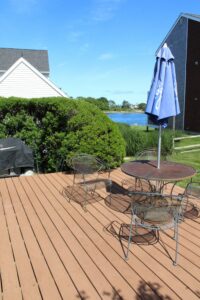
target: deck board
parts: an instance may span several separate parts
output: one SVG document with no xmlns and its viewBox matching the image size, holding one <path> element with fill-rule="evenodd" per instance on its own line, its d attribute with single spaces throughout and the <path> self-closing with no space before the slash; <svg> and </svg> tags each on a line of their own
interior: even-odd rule
<svg viewBox="0 0 200 300">
<path fill-rule="evenodd" d="M 11 201 L 7 187 L 5 181 L 0 181 L 0 188 L 2 196 L 5 212 L 7 218 L 7 222 L 9 230 L 10 238 L 13 249 L 13 254 L 15 258 L 17 268 L 20 280 L 20 284 L 22 287 L 25 298 L 34 299 L 40 299 L 41 297 L 38 287 L 36 279 L 34 275 L 28 254 L 20 230 L 14 210 Z"/>
<path fill-rule="evenodd" d="M 123 239 L 119 240 L 119 236 L 121 225 L 130 222 L 130 215 L 128 211 L 131 199 L 124 193 L 129 183 L 122 188 L 123 179 L 128 179 L 131 184 L 130 177 L 122 173 L 119 168 L 110 173 L 113 181 L 113 190 L 111 202 L 108 202 L 108 193 L 104 187 L 98 190 L 99 196 L 87 205 L 87 212 L 84 211 L 80 204 L 83 198 L 82 190 L 78 190 L 76 195 L 77 201 L 69 200 L 69 191 L 73 179 L 71 175 L 62 173 L 43 174 L 27 177 L 0 179 L 0 234 L 1 238 L 0 249 L 0 268 L 1 288 L 0 299 L 6 300 L 13 299 L 67 299 L 153 299 L 200 299 L 200 218 L 185 219 L 180 226 L 180 246 L 179 265 L 174 267 L 169 256 L 160 243 L 155 243 L 151 245 L 131 245 L 129 260 L 125 262 L 123 252 L 127 246 L 127 241 Z M 175 242 L 171 239 L 172 229 L 165 233 L 161 233 L 161 238 L 170 255 L 174 255 Z M 176 193 L 182 192 L 182 188 L 176 187 Z"/>
<path fill-rule="evenodd" d="M 130 295 L 130 294 L 134 295 L 136 293 L 133 289 L 130 284 L 125 281 L 123 281 L 118 271 L 112 263 L 107 257 L 112 250 L 108 246 L 101 237 L 97 234 L 95 226 L 89 226 L 89 222 L 85 218 L 87 214 L 83 211 L 81 207 L 74 208 L 72 204 L 67 206 L 67 211 L 62 210 L 62 214 L 63 218 L 67 221 L 66 214 L 71 217 L 68 224 L 72 227 L 74 233 L 79 239 L 79 243 L 91 257 L 96 257 L 95 263 L 96 265 L 104 275 L 106 277 L 107 281 L 112 282 L 112 291 L 103 289 L 103 294 L 111 294 L 114 289 L 115 294 L 122 289 L 123 289 L 126 296 Z M 68 204 L 58 191 L 54 187 L 54 193 L 60 202 L 64 206 Z M 49 177 L 48 179 L 53 180 L 54 184 L 58 186 L 54 179 Z M 95 277 L 93 273 L 91 280 Z M 122 263 L 126 263 L 123 261 L 122 259 Z"/>
<path fill-rule="evenodd" d="M 10 241 L 9 229 L 8 229 L 5 211 L 3 204 L 3 199 L 2 197 L 3 189 L 1 189 L 0 206 L 0 235 L 1 239 L 0 244 L 0 261 L 1 279 L 2 289 L 3 295 L 5 299 L 22 299 L 20 283 L 19 283 L 17 271 L 15 261 L 15 259 L 13 255 L 12 245 Z"/>
<path fill-rule="evenodd" d="M 160 253 L 155 253 L 154 257 L 150 259 L 150 257 L 140 257 L 140 260 L 148 261 L 148 267 L 149 269 L 150 260 L 152 265 L 152 266 L 149 273 L 149 278 L 153 278 L 152 274 L 152 270 L 158 266 L 158 271 L 154 273 L 158 273 L 162 274 L 161 278 L 162 280 L 162 276 L 167 277 L 170 281 L 169 280 L 169 285 L 170 287 L 174 286 L 174 290 L 178 289 L 177 288 L 177 283 L 174 284 L 176 278 L 171 274 L 167 274 L 166 271 L 169 265 L 169 272 L 174 271 L 174 266 L 170 265 L 169 264 L 169 258 L 165 256 L 166 257 L 162 257 L 162 263 L 165 262 L 164 267 L 165 268 L 161 269 L 160 259 L 156 265 L 155 257 L 161 256 Z M 95 224 L 95 228 L 99 228 L 99 232 L 102 232 L 102 226 L 106 226 L 107 222 L 108 221 L 103 221 L 102 216 L 103 215 L 98 215 L 97 211 L 94 208 L 93 218 L 90 222 L 91 224 Z M 184 294 L 183 294 L 185 297 L 187 292 L 184 291 L 184 285 L 180 284 L 179 288 L 182 289 Z M 104 211 L 107 212 L 108 210 L 104 208 L 100 202 L 95 204 L 101 206 Z M 148 270 L 143 268 L 142 271 L 143 272 L 147 275 Z M 98 226 L 96 222 L 97 219 L 100 222 L 102 220 L 101 224 Z M 184 272 L 179 272 L 179 275 L 175 274 L 175 276 L 180 276 Z M 195 288 L 198 287 L 199 283 L 200 282 L 196 282 Z M 193 295 L 189 292 L 188 291 L 188 296 L 192 297 Z M 138 251 L 139 255 L 142 253 L 141 249 Z M 118 223 L 119 223 L 123 220 L 121 220 L 117 219 Z M 158 281 L 158 277 L 154 279 Z M 134 260 L 134 266 L 132 267 L 135 267 L 135 262 Z M 89 217 L 87 217 L 87 220 L 89 220 Z M 192 280 L 191 276 L 189 279 Z M 90 213 L 91 211 L 91 206 L 90 208 Z M 171 242 L 171 239 L 168 240 Z M 113 219 L 111 216 L 111 220 Z M 172 240 L 172 244 L 174 244 L 173 242 Z M 96 220 L 93 219 L 95 218 Z M 113 240 L 112 238 L 111 241 Z M 166 284 L 166 279 L 165 282 Z"/>
<path fill-rule="evenodd" d="M 61 297 L 55 282 L 53 275 L 50 270 L 45 257 L 40 246 L 40 242 L 39 242 L 35 233 L 36 228 L 33 226 L 29 220 L 29 217 L 26 211 L 27 207 L 29 207 L 28 199 L 20 183 L 19 179 L 15 178 L 13 180 L 9 179 L 8 185 L 10 190 L 13 182 L 14 188 L 13 191 L 13 197 L 14 201 L 13 202 L 20 226 L 22 234 L 23 235 L 27 250 L 29 254 L 33 269 L 39 285 L 41 290 L 41 294 L 44 299 L 48 299 L 48 297 L 51 299 L 61 299 Z M 21 200 L 24 199 L 24 201 Z"/>
<path fill-rule="evenodd" d="M 56 199 L 50 194 L 49 190 L 45 190 L 45 186 L 40 182 L 40 189 L 37 183 L 37 178 L 34 178 L 35 182 L 28 177 L 26 181 L 30 182 L 31 186 L 36 194 L 40 194 L 40 200 L 46 212 L 51 220 L 51 224 L 49 224 L 49 232 L 51 232 L 52 240 L 56 248 L 60 258 L 62 262 L 65 266 L 66 270 L 70 276 L 71 280 L 75 283 L 76 281 L 79 282 L 79 286 L 77 288 L 80 294 L 85 289 L 91 291 L 91 297 L 95 299 L 99 299 L 100 297 L 92 282 L 88 278 L 88 273 L 86 270 L 87 266 L 89 272 L 94 266 L 85 254 L 85 263 L 82 268 L 80 264 L 74 253 L 77 252 L 77 258 L 80 254 L 84 262 L 83 257 L 85 253 L 82 250 L 76 240 L 71 233 L 70 226 L 67 227 L 64 221 L 60 217 L 55 207 Z M 45 227 L 48 228 L 49 221 L 47 221 L 44 215 L 41 218 Z M 64 219 L 68 218 L 68 214 L 65 214 Z M 56 224 L 56 228 L 52 228 L 54 224 Z M 105 284 L 105 282 L 100 282 L 100 284 Z M 38 212 L 41 216 L 41 213 L 38 209 Z M 60 206 L 57 210 L 59 211 Z M 50 202 L 50 197 L 52 202 Z M 78 252 L 75 250 L 78 249 Z"/>
</svg>

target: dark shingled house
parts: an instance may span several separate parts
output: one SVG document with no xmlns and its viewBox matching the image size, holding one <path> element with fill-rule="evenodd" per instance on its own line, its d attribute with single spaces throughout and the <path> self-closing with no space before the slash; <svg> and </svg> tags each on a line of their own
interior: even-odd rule
<svg viewBox="0 0 200 300">
<path fill-rule="evenodd" d="M 181 114 L 176 117 L 175 125 L 176 129 L 187 130 L 196 132 L 200 132 L 200 15 L 191 14 L 185 13 L 181 13 L 167 35 L 162 42 L 160 46 L 161 46 L 166 42 L 170 48 L 175 58 L 176 73 L 177 77 L 178 91 L 179 101 L 181 110 Z M 168 126 L 173 126 L 173 122 L 172 117 Z"/>
</svg>

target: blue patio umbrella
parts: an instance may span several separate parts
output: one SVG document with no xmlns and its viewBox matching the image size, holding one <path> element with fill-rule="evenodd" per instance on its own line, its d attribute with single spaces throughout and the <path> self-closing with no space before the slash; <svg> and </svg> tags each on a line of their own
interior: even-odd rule
<svg viewBox="0 0 200 300">
<path fill-rule="evenodd" d="M 158 153 L 158 158 L 157 167 L 160 168 L 161 139 L 161 128 L 167 127 L 168 120 L 170 117 L 178 115 L 180 113 L 180 109 L 178 100 L 177 89 L 176 74 L 175 72 L 174 57 L 166 43 L 157 53 L 156 62 L 154 70 L 154 74 L 150 90 L 148 96 L 147 103 L 145 113 L 149 115 L 149 117 L 154 124 L 159 125 Z"/>
</svg>

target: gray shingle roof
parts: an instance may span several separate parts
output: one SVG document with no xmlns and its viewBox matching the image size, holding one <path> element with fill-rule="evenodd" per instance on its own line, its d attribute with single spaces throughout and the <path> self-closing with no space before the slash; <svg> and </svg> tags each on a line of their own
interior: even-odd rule
<svg viewBox="0 0 200 300">
<path fill-rule="evenodd" d="M 24 49 L 4 48 L 0 48 L 0 71 L 7 71 L 21 56 L 25 59 L 38 70 L 42 73 L 49 73 L 48 50 L 38 50 Z"/>
</svg>

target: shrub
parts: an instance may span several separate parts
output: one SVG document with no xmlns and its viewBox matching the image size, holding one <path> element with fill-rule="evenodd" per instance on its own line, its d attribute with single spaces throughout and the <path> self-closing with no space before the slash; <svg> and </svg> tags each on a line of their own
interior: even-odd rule
<svg viewBox="0 0 200 300">
<path fill-rule="evenodd" d="M 75 100 L 64 98 L 46 98 L 30 99 L 30 100 L 11 97 L 12 98 L 0 98 L 1 137 L 6 137 L 11 136 L 20 138 L 34 150 L 40 170 L 44 172 L 56 171 L 61 158 L 68 159 L 76 152 L 83 152 L 95 155 L 109 163 L 111 167 L 119 166 L 123 160 L 125 152 L 125 144 L 117 126 L 106 115 L 93 105 L 80 100 Z"/>
<path fill-rule="evenodd" d="M 161 154 L 165 157 L 171 154 L 173 150 L 173 138 L 175 134 L 173 130 L 167 129 L 162 129 L 161 134 Z M 158 142 L 159 130 L 157 129 L 152 131 L 147 132 L 147 148 L 157 148 L 158 144 Z"/>
<path fill-rule="evenodd" d="M 145 132 L 139 130 L 126 124 L 118 123 L 118 126 L 123 137 L 125 141 L 126 145 L 126 155 L 128 156 L 132 156 L 146 147 L 146 137 Z"/>
<path fill-rule="evenodd" d="M 129 156 L 134 156 L 139 152 L 145 149 L 152 148 L 157 148 L 158 142 L 158 133 L 159 135 L 158 129 L 147 131 L 137 127 L 126 125 L 128 124 L 123 124 L 117 123 L 121 133 L 125 141 L 126 145 L 126 155 Z M 172 153 L 173 147 L 173 138 L 175 135 L 174 131 L 166 129 L 162 129 L 162 142 L 161 151 L 163 156 L 166 156 Z M 176 135 L 180 135 L 180 133 L 176 133 Z"/>
</svg>

